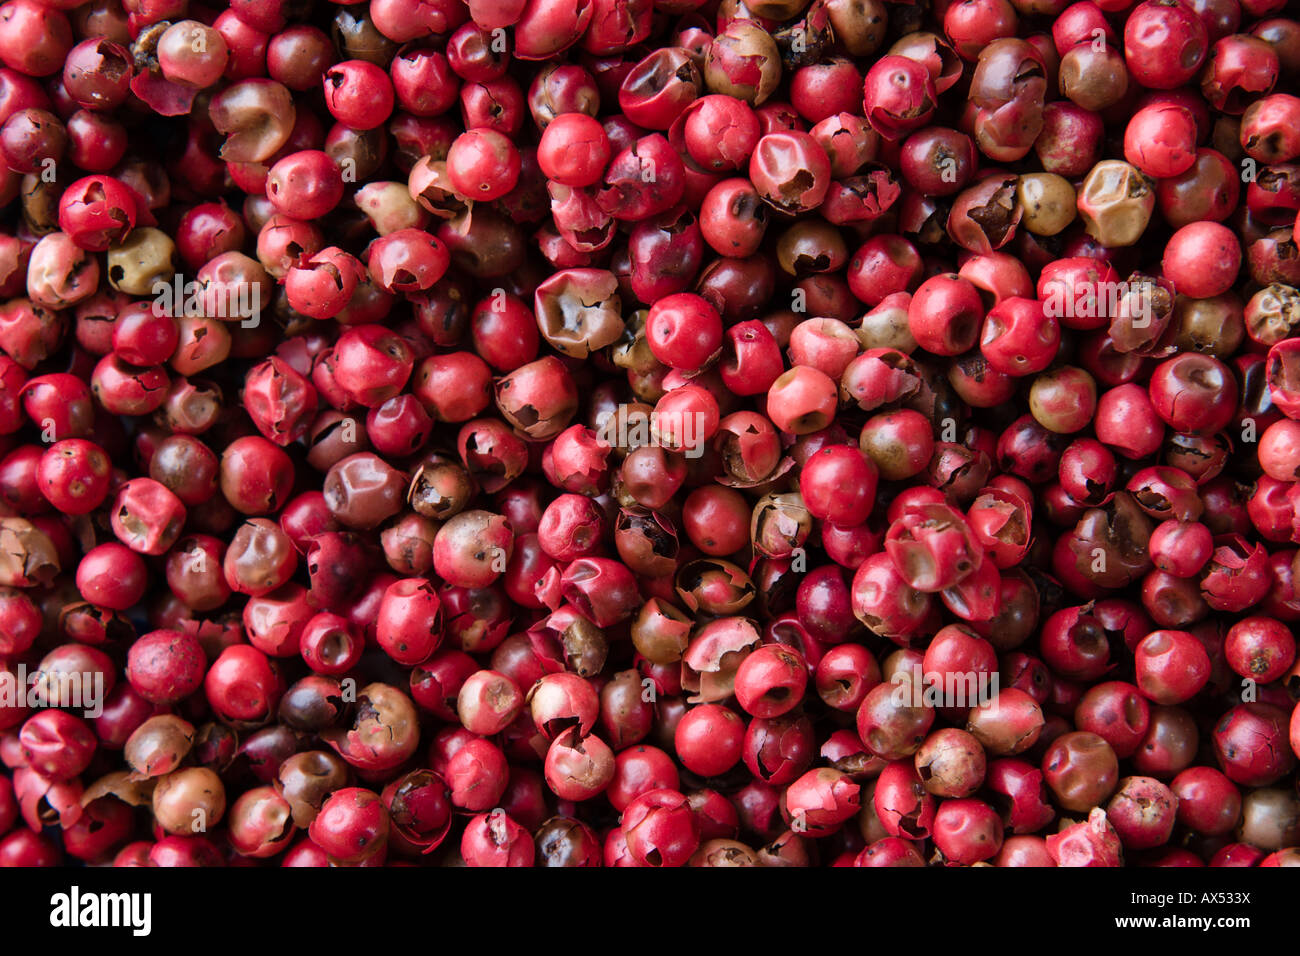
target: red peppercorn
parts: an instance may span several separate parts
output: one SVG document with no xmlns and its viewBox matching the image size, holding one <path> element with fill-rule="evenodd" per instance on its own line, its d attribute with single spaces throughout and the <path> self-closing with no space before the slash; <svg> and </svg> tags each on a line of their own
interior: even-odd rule
<svg viewBox="0 0 1300 956">
<path fill-rule="evenodd" d="M 0 863 L 158 865 L 578 865 L 1289 865 L 1297 745 L 1294 571 L 1300 500 L 1300 270 L 1292 247 L 1300 206 L 1300 31 L 1279 0 L 950 0 L 931 5 L 761 0 L 707 6 L 602 0 L 378 0 L 307 18 L 285 0 L 238 0 L 208 12 L 171 1 L 8 3 L 0 11 L 0 246 L 0 670 L 47 692 L 77 677 L 103 682 L 101 715 L 0 701 Z M 115 776 L 158 770 L 147 805 L 132 810 Z M 193 808 L 207 811 L 208 834 L 189 831 Z"/>
<path fill-rule="evenodd" d="M 685 797 L 675 790 L 659 789 L 647 792 L 636 798 L 623 812 L 622 830 L 628 853 L 637 865 L 659 867 L 675 867 L 684 865 L 699 846 L 699 824 Z"/>
<path fill-rule="evenodd" d="M 128 657 L 126 675 L 134 690 L 144 698 L 154 703 L 170 704 L 178 702 L 198 689 L 203 683 L 205 662 L 201 646 L 196 638 L 182 632 L 159 630 L 142 636 L 131 647 Z"/>
</svg>

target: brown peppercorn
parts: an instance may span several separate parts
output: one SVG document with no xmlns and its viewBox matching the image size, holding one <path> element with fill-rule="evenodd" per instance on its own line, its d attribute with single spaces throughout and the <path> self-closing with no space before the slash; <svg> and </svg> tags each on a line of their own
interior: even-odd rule
<svg viewBox="0 0 1300 956">
<path fill-rule="evenodd" d="M 380 32 L 367 14 L 367 7 L 360 5 L 340 7 L 331 22 L 331 32 L 335 45 L 344 51 L 347 57 L 367 61 L 387 70 L 400 45 Z"/>
<path fill-rule="evenodd" d="M 593 861 L 600 858 L 599 842 L 589 828 L 581 822 L 570 817 L 557 816 L 546 821 L 536 832 L 534 838 L 537 849 L 537 865 L 545 867 L 572 867 L 593 865 Z"/>
<path fill-rule="evenodd" d="M 1242 800 L 1242 814 L 1237 837 L 1242 841 L 1270 852 L 1294 845 L 1300 841 L 1300 799 L 1288 791 L 1275 788 L 1260 788 L 1247 791 Z"/>
<path fill-rule="evenodd" d="M 1229 292 L 1209 299 L 1194 299 L 1179 295 L 1175 301 L 1173 319 L 1175 334 L 1174 344 L 1180 352 L 1200 352 L 1226 360 L 1235 353 L 1245 337 L 1244 307 L 1236 293 Z"/>
<path fill-rule="evenodd" d="M 593 677 L 603 669 L 608 653 L 608 643 L 603 630 L 570 606 L 563 606 L 535 626 L 535 630 L 546 634 L 559 643 L 563 651 L 566 669 L 584 678 Z"/>
<path fill-rule="evenodd" d="M 856 57 L 870 56 L 878 50 L 883 43 L 888 27 L 888 13 L 889 5 L 881 0 L 826 0 L 825 5 L 834 33 L 835 39 L 841 42 L 849 53 Z"/>
<path fill-rule="evenodd" d="M 1109 44 L 1099 49 L 1092 43 L 1080 43 L 1062 57 L 1059 70 L 1059 86 L 1061 94 L 1083 109 L 1098 112 L 1118 103 L 1124 97 L 1128 87 L 1128 74 L 1123 55 Z"/>
<path fill-rule="evenodd" d="M 60 570 L 58 553 L 50 537 L 26 519 L 15 517 L 2 517 L 0 521 L 0 586 L 20 588 L 36 586 L 50 587 Z"/>
<path fill-rule="evenodd" d="M 1095 165 L 1086 177 L 1078 194 L 1077 206 L 1087 233 L 1107 247 L 1131 246 L 1141 238 L 1150 220 L 1155 204 L 1155 195 L 1150 183 L 1143 174 L 1130 164 L 1117 160 L 1105 160 Z"/>
<path fill-rule="evenodd" d="M 295 825 L 304 829 L 314 820 L 327 795 L 349 783 L 349 771 L 346 763 L 337 755 L 328 751 L 314 750 L 294 754 L 280 764 L 273 784 L 289 804 Z"/>
<path fill-rule="evenodd" d="M 527 246 L 523 232 L 515 222 L 494 211 L 491 207 L 480 203 L 443 224 L 438 231 L 438 237 L 447 246 L 454 267 L 477 279 L 489 279 L 507 276 L 521 268 L 526 260 Z"/>
<path fill-rule="evenodd" d="M 579 268 L 558 272 L 538 286 L 535 296 L 535 309 L 540 330 L 548 343 L 558 351 L 573 358 L 584 359 L 592 352 L 613 344 L 621 338 L 624 328 L 617 280 L 613 273 L 602 269 Z"/>
<path fill-rule="evenodd" d="M 779 49 L 771 35 L 754 21 L 746 19 L 732 20 L 713 40 L 707 51 L 704 68 L 704 78 L 710 93 L 734 96 L 753 106 L 759 106 L 774 93 L 781 79 L 782 68 Z"/>
<path fill-rule="evenodd" d="M 675 570 L 679 547 L 676 530 L 669 519 L 658 512 L 637 507 L 622 509 L 615 523 L 615 544 L 622 560 L 636 574 L 651 578 L 666 577 Z"/>
<path fill-rule="evenodd" d="M 688 866 L 695 867 L 748 867 L 761 865 L 753 850 L 739 841 L 722 838 L 718 838 L 704 842 L 690 859 Z"/>
<path fill-rule="evenodd" d="M 925 789 L 936 796 L 951 798 L 964 798 L 974 793 L 982 784 L 986 767 L 986 757 L 980 744 L 970 732 L 954 728 L 943 728 L 929 735 L 915 755 L 915 764 Z"/>
<path fill-rule="evenodd" d="M 213 828 L 220 822 L 226 807 L 225 791 L 221 778 L 211 770 L 203 767 L 191 767 L 168 774 L 159 781 L 153 793 L 153 811 L 155 820 L 166 832 L 176 835 L 187 835 L 204 833 Z"/>
<path fill-rule="evenodd" d="M 835 271 L 842 268 L 848 257 L 848 252 L 843 236 L 838 228 L 822 220 L 808 219 L 794 224 L 779 237 L 776 248 L 778 265 L 788 276 L 801 277 L 814 273 Z"/>
<path fill-rule="evenodd" d="M 278 713 L 280 721 L 293 729 L 314 734 L 335 724 L 346 708 L 340 683 L 336 678 L 314 674 L 301 679 L 290 686 L 280 700 Z"/>
<path fill-rule="evenodd" d="M 680 660 L 688 644 L 692 623 L 689 617 L 672 604 L 657 597 L 652 597 L 643 606 L 631 625 L 630 631 L 632 640 L 637 652 L 650 661 L 657 664 L 669 664 Z"/>
<path fill-rule="evenodd" d="M 464 509 L 474 493 L 474 485 L 469 473 L 459 462 L 437 453 L 427 456 L 414 470 L 407 496 L 410 506 L 419 514 L 439 521 L 449 519 Z"/>
<path fill-rule="evenodd" d="M 755 504 L 751 519 L 751 537 L 755 551 L 768 557 L 787 558 L 804 544 L 812 530 L 812 517 L 799 494 L 795 493 L 767 494 Z"/>
<path fill-rule="evenodd" d="M 375 682 L 357 692 L 356 716 L 350 727 L 332 727 L 319 735 L 347 762 L 364 771 L 379 771 L 395 768 L 413 755 L 419 744 L 419 720 L 413 703 L 405 693 L 390 685 Z"/>
<path fill-rule="evenodd" d="M 1244 320 L 1252 339 L 1266 346 L 1271 346 L 1291 335 L 1293 330 L 1300 324 L 1300 292 L 1291 286 L 1280 283 L 1273 283 L 1255 293 L 1245 307 Z"/>
<path fill-rule="evenodd" d="M 338 521 L 348 527 L 363 530 L 373 529 L 400 511 L 404 502 L 408 476 L 372 453 L 364 452 L 344 458 L 331 467 L 326 476 L 322 490 L 328 507 Z"/>
<path fill-rule="evenodd" d="M 108 250 L 106 275 L 111 285 L 119 291 L 138 296 L 154 295 L 154 284 L 159 281 L 170 282 L 174 275 L 174 245 L 170 237 L 160 229 L 141 226 L 132 230 L 124 241 Z"/>
<path fill-rule="evenodd" d="M 133 771 L 131 778 L 137 780 L 163 776 L 175 770 L 189 753 L 195 742 L 195 727 L 176 715 L 158 715 L 148 719 L 138 727 L 127 740 L 123 752 L 124 758 Z"/>
<path fill-rule="evenodd" d="M 1102 803 L 1115 789 L 1118 782 L 1118 760 L 1111 746 L 1099 735 L 1085 731 L 1074 731 L 1062 735 L 1053 741 L 1044 757 L 1043 764 L 1044 775 L 1059 804 L 1066 810 L 1085 813 Z"/>
<path fill-rule="evenodd" d="M 1075 191 L 1066 178 L 1050 173 L 1031 173 L 1020 177 L 1017 187 L 1018 198 L 1023 209 L 1022 223 L 1026 229 L 1037 235 L 1050 236 L 1057 235 L 1075 219 L 1077 212 Z"/>
</svg>

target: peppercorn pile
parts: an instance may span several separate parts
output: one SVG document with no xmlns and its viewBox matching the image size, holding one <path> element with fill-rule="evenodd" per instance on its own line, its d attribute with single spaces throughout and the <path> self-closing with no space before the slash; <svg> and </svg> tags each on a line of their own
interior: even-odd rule
<svg viewBox="0 0 1300 956">
<path fill-rule="evenodd" d="M 318 0 L 7 0 L 0 21 L 0 865 L 924 866 L 1300 866 L 1300 672 L 1292 627 L 1300 618 L 1300 97 L 1300 22 L 1284 0 L 388 0 L 343 6 Z"/>
</svg>

